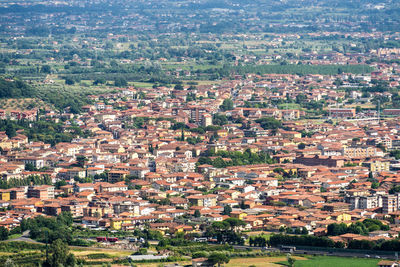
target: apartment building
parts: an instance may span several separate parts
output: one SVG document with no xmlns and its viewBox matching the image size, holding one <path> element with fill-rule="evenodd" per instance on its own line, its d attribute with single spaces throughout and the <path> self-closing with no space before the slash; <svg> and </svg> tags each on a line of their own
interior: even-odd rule
<svg viewBox="0 0 400 267">
<path fill-rule="evenodd" d="M 38 198 L 42 200 L 49 199 L 54 199 L 54 191 L 55 187 L 54 186 L 46 185 L 43 185 L 39 186 L 29 186 L 28 189 L 28 198 Z"/>
</svg>

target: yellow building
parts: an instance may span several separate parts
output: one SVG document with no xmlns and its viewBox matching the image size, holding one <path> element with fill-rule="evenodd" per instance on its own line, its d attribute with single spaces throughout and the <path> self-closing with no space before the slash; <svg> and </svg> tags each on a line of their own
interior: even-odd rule
<svg viewBox="0 0 400 267">
<path fill-rule="evenodd" d="M 0 188 L 0 200 L 5 201 L 9 201 L 10 199 L 10 191 L 8 190 L 1 190 Z"/>
<path fill-rule="evenodd" d="M 230 214 L 231 217 L 236 218 L 242 220 L 247 216 L 247 213 L 240 211 L 232 211 Z"/>
<path fill-rule="evenodd" d="M 296 167 L 292 167 L 288 166 L 289 167 L 284 166 L 286 167 L 283 167 L 284 172 L 287 173 L 292 173 L 293 175 L 297 174 L 297 169 Z"/>
<path fill-rule="evenodd" d="M 216 206 L 217 199 L 216 197 L 218 196 L 211 194 L 207 194 L 209 195 L 196 195 L 187 197 L 187 200 L 188 198 L 190 204 L 194 206 L 198 206 L 209 207 Z"/>
<path fill-rule="evenodd" d="M 351 215 L 346 213 L 338 212 L 331 214 L 331 219 L 334 220 L 336 220 L 338 222 L 347 222 L 351 221 Z"/>
<path fill-rule="evenodd" d="M 64 185 L 66 186 L 61 186 L 60 189 L 63 190 L 64 194 L 68 195 L 73 193 L 74 192 L 74 188 L 73 185 Z"/>
<path fill-rule="evenodd" d="M 13 148 L 13 144 L 10 140 L 6 139 L 8 140 L 4 140 L 0 141 L 0 147 L 3 149 L 11 149 Z"/>
<path fill-rule="evenodd" d="M 259 148 L 256 146 L 250 146 L 249 148 L 252 153 L 256 153 L 259 152 Z"/>
<path fill-rule="evenodd" d="M 110 224 L 111 228 L 115 230 L 119 230 L 121 229 L 123 224 L 130 224 L 132 223 L 132 219 L 128 218 L 115 218 L 110 220 Z"/>
<path fill-rule="evenodd" d="M 376 147 L 369 147 L 355 146 L 353 147 L 344 147 L 342 152 L 344 156 L 351 158 L 363 158 L 379 156 L 378 153 L 378 151 Z"/>
<path fill-rule="evenodd" d="M 365 167 L 368 167 L 371 172 L 376 172 L 389 171 L 390 167 L 390 162 L 388 161 L 377 160 L 373 160 L 373 161 L 364 162 L 362 165 Z"/>
<path fill-rule="evenodd" d="M 284 130 L 280 131 L 280 133 L 283 138 L 286 138 L 291 140 L 295 138 L 300 138 L 302 137 L 300 132 L 292 131 L 282 131 Z"/>
<path fill-rule="evenodd" d="M 84 207 L 83 210 L 84 216 L 95 217 L 102 217 L 106 214 L 110 214 L 113 212 L 110 208 L 96 207 Z"/>
<path fill-rule="evenodd" d="M 218 130 L 217 133 L 219 137 L 227 137 L 228 135 L 228 131 L 226 130 Z"/>
</svg>

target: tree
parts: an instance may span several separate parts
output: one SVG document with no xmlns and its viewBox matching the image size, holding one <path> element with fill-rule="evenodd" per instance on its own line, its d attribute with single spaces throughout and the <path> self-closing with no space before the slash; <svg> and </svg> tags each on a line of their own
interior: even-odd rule
<svg viewBox="0 0 400 267">
<path fill-rule="evenodd" d="M 374 179 L 374 176 L 372 172 L 370 170 L 368 177 L 368 179 Z"/>
<path fill-rule="evenodd" d="M 264 118 L 257 119 L 256 122 L 260 124 L 260 126 L 264 129 L 277 129 L 281 127 L 282 125 L 282 123 L 274 118 L 270 117 L 262 117 Z"/>
<path fill-rule="evenodd" d="M 374 248 L 375 247 L 375 243 L 371 241 L 367 240 L 353 240 L 349 242 L 348 247 L 350 249 L 355 249 L 370 250 Z"/>
<path fill-rule="evenodd" d="M 3 79 L 5 78 L 0 78 L 0 98 L 10 98 L 27 97 L 31 97 L 35 95 L 35 90 L 30 86 L 26 83 L 20 80 L 16 79 L 13 80 L 15 81 L 10 81 Z"/>
<path fill-rule="evenodd" d="M 392 150 L 391 152 L 390 150 L 390 155 L 391 157 L 395 157 L 395 159 L 400 159 L 400 150 Z"/>
<path fill-rule="evenodd" d="M 305 149 L 306 145 L 304 143 L 300 143 L 298 146 L 298 149 Z"/>
<path fill-rule="evenodd" d="M 65 78 L 65 84 L 70 85 L 71 85 L 75 84 L 75 80 L 71 78 Z"/>
<path fill-rule="evenodd" d="M 9 230 L 3 226 L 1 226 L 0 229 L 0 240 L 7 240 L 9 235 Z"/>
<path fill-rule="evenodd" d="M 30 163 L 26 163 L 25 166 L 25 170 L 28 171 L 36 171 L 37 170 L 35 166 L 34 165 Z"/>
<path fill-rule="evenodd" d="M 396 185 L 398 186 L 394 186 L 389 190 L 389 194 L 394 194 L 400 192 L 400 185 Z"/>
<path fill-rule="evenodd" d="M 218 125 L 220 126 L 224 125 L 228 123 L 228 120 L 226 116 L 222 114 L 221 114 L 218 113 L 213 115 L 213 119 L 212 121 L 214 125 Z"/>
<path fill-rule="evenodd" d="M 231 211 L 232 213 L 232 209 L 229 205 L 225 205 L 227 206 L 224 206 L 223 214 L 226 215 L 230 216 Z"/>
<path fill-rule="evenodd" d="M 220 107 L 221 110 L 223 111 L 232 110 L 234 108 L 234 104 L 232 100 L 230 99 L 225 99 Z"/>
<path fill-rule="evenodd" d="M 198 218 L 201 217 L 200 211 L 199 210 L 195 210 L 194 215 L 194 217 Z"/>
<path fill-rule="evenodd" d="M 237 218 L 228 218 L 223 221 L 227 223 L 228 223 L 230 227 L 230 229 L 236 231 L 239 227 L 244 226 L 247 224 L 243 221 Z"/>
<path fill-rule="evenodd" d="M 94 79 L 93 85 L 103 84 L 107 83 L 106 82 L 105 78 L 101 77 L 99 78 L 95 80 Z"/>
<path fill-rule="evenodd" d="M 59 216 L 60 218 L 38 216 L 33 219 L 28 219 L 24 227 L 28 230 L 30 230 L 30 237 L 41 242 L 47 242 L 51 243 L 58 239 L 60 239 L 64 242 L 71 244 L 73 240 L 72 231 L 68 225 L 72 224 L 72 222 L 70 214 L 66 212 Z"/>
<path fill-rule="evenodd" d="M 127 80 L 125 78 L 121 77 L 122 78 L 115 78 L 114 81 L 114 85 L 118 87 L 124 87 L 128 85 Z"/>
<path fill-rule="evenodd" d="M 182 85 L 183 84 L 176 84 L 174 88 L 176 90 L 183 90 L 184 89 Z"/>
<path fill-rule="evenodd" d="M 58 239 L 52 243 L 49 248 L 49 255 L 47 261 L 43 264 L 46 266 L 54 267 L 58 267 L 65 266 L 63 267 L 71 266 L 71 267 L 75 266 L 76 261 L 74 255 L 70 253 L 69 252 L 69 246 L 60 239 Z"/>
<path fill-rule="evenodd" d="M 67 182 L 64 180 L 59 180 L 61 181 L 57 181 L 55 184 L 56 189 L 60 189 L 61 186 L 63 186 L 67 185 Z"/>
<path fill-rule="evenodd" d="M 14 124 L 10 123 L 8 123 L 6 127 L 6 133 L 9 138 L 15 137 L 16 135 L 16 130 Z"/>
<path fill-rule="evenodd" d="M 69 253 L 67 257 L 65 266 L 69 266 L 74 267 L 76 266 L 76 259 L 74 255 L 75 254 Z"/>
<path fill-rule="evenodd" d="M 80 155 L 76 157 L 78 167 L 79 167 L 83 168 L 87 159 L 85 156 L 81 155 Z"/>
<path fill-rule="evenodd" d="M 17 267 L 17 266 L 11 258 L 8 258 L 5 263 L 4 267 Z"/>
<path fill-rule="evenodd" d="M 51 66 L 49 65 L 44 65 L 41 67 L 41 71 L 39 72 L 44 73 L 48 74 L 51 73 Z"/>
<path fill-rule="evenodd" d="M 66 211 L 62 211 L 60 215 L 58 215 L 56 219 L 59 224 L 64 225 L 71 226 L 73 222 L 73 218 L 71 213 Z"/>
<path fill-rule="evenodd" d="M 296 260 L 295 259 L 291 257 L 291 254 L 287 254 L 287 260 L 290 267 L 293 267 Z"/>
<path fill-rule="evenodd" d="M 192 258 L 206 258 L 208 255 L 209 254 L 205 251 L 196 251 L 198 252 L 194 252 L 192 255 Z"/>
<path fill-rule="evenodd" d="M 296 96 L 296 103 L 301 104 L 305 102 L 307 98 L 307 96 L 303 94 L 300 94 Z"/>
<path fill-rule="evenodd" d="M 215 265 L 216 263 L 219 266 L 224 263 L 229 263 L 230 259 L 225 253 L 215 252 L 208 257 L 208 261 L 211 263 Z"/>
</svg>

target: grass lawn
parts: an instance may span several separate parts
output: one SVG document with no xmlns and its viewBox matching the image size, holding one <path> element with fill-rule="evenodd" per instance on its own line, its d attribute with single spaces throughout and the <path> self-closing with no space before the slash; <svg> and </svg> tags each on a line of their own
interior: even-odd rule
<svg viewBox="0 0 400 267">
<path fill-rule="evenodd" d="M 250 231 L 245 233 L 250 236 L 265 235 L 269 236 L 273 233 L 266 231 Z"/>
<path fill-rule="evenodd" d="M 296 267 L 339 267 L 337 266 L 344 267 L 376 267 L 380 259 L 353 258 L 341 257 L 318 256 L 312 257 L 306 260 L 301 261 L 297 260 L 294 265 Z M 276 262 L 274 263 L 285 265 L 283 264 L 287 264 L 287 261 Z"/>
<path fill-rule="evenodd" d="M 280 109 L 299 109 L 300 107 L 300 105 L 295 103 L 289 103 L 285 104 L 279 104 L 278 107 Z"/>
<path fill-rule="evenodd" d="M 22 236 L 22 234 L 15 234 L 11 235 L 7 238 L 11 240 L 12 239 L 18 238 Z"/>
<path fill-rule="evenodd" d="M 129 82 L 129 85 L 132 85 L 139 88 L 152 88 L 153 84 L 154 83 L 140 82 Z"/>
<path fill-rule="evenodd" d="M 94 254 L 103 253 L 113 257 L 125 257 L 131 255 L 136 251 L 112 249 L 94 248 L 93 247 L 89 248 L 83 248 L 81 249 L 76 247 L 72 247 L 74 248 L 71 248 L 71 251 L 75 256 L 82 257 L 86 256 L 90 254 Z"/>
</svg>

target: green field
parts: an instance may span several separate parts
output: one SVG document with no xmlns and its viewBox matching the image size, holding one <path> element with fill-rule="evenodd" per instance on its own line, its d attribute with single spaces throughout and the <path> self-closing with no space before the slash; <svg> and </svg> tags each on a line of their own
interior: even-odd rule
<svg viewBox="0 0 400 267">
<path fill-rule="evenodd" d="M 278 107 L 280 109 L 300 109 L 300 105 L 295 103 L 286 103 L 284 104 L 279 104 Z"/>
<path fill-rule="evenodd" d="M 315 256 L 317 257 L 312 257 L 307 260 L 302 261 L 296 260 L 294 266 L 297 267 L 376 267 L 380 259 L 355 258 L 336 257 L 322 256 Z M 287 265 L 287 261 L 282 262 L 278 262 L 278 264 Z"/>
<path fill-rule="evenodd" d="M 13 235 L 9 235 L 8 239 L 11 239 L 9 240 L 14 239 L 21 237 L 23 235 L 21 234 L 11 234 Z"/>
<path fill-rule="evenodd" d="M 153 84 L 154 83 L 142 82 L 129 82 L 129 85 L 133 85 L 134 87 L 141 88 L 152 88 Z"/>
</svg>

